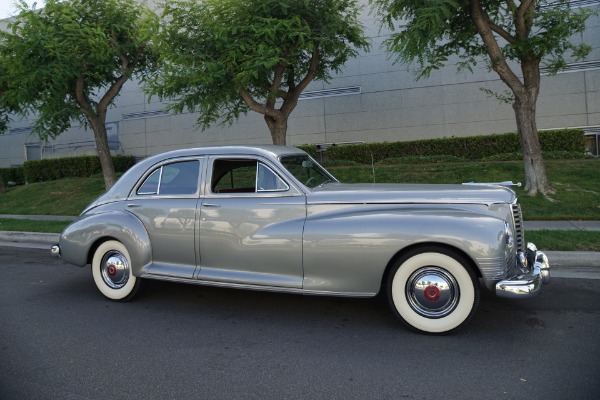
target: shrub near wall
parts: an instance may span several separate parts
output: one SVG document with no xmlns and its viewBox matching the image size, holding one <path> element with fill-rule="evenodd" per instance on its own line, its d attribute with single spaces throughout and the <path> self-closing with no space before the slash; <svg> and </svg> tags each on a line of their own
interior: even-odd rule
<svg viewBox="0 0 600 400">
<path fill-rule="evenodd" d="M 25 178 L 24 169 L 23 167 L 18 167 L 14 168 L 0 168 L 0 175 L 2 175 L 5 184 L 8 185 L 9 182 L 13 182 L 18 185 L 22 185 L 26 182 Z"/>
<path fill-rule="evenodd" d="M 23 168 L 26 181 L 30 183 L 36 182 L 56 180 L 68 177 L 89 177 L 93 175 L 102 173 L 100 162 L 98 156 L 82 156 L 78 157 L 60 158 L 54 159 L 34 160 L 25 162 Z M 136 163 L 133 156 L 113 156 L 113 160 L 116 172 L 124 172 Z"/>
<path fill-rule="evenodd" d="M 348 160 L 363 164 L 369 164 L 391 158 L 445 156 L 450 156 L 473 160 L 478 160 L 496 156 L 500 154 L 517 153 L 521 150 L 517 133 L 502 134 L 469 137 L 434 139 L 404 142 L 367 143 L 363 144 L 343 146 L 332 146 L 327 149 L 327 156 L 329 160 Z M 567 152 L 584 153 L 585 145 L 584 132 L 578 129 L 569 130 L 540 131 L 539 134 L 542 151 L 547 152 Z M 308 146 L 301 146 L 310 153 L 316 153 L 316 147 Z"/>
</svg>

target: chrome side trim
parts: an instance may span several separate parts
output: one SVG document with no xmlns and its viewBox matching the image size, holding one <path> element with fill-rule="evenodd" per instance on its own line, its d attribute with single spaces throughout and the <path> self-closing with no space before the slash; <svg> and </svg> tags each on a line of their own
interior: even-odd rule
<svg viewBox="0 0 600 400">
<path fill-rule="evenodd" d="M 308 290 L 293 288 L 266 286 L 243 284 L 220 282 L 181 278 L 150 274 L 145 274 L 140 276 L 141 278 L 148 279 L 179 283 L 183 283 L 207 286 L 228 288 L 249 290 L 296 294 L 311 295 L 333 296 L 338 297 L 346 297 L 367 298 L 376 296 L 378 293 L 362 292 L 336 292 L 326 291 Z"/>
<path fill-rule="evenodd" d="M 500 186 L 511 187 L 513 186 L 520 187 L 523 185 L 519 182 L 515 183 L 512 181 L 504 181 L 502 182 L 466 182 L 461 184 L 464 185 L 485 186 Z"/>
</svg>

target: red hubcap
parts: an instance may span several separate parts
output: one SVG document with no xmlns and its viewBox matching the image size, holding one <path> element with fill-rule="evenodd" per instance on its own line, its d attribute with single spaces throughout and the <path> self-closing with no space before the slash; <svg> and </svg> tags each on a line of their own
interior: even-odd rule
<svg viewBox="0 0 600 400">
<path fill-rule="evenodd" d="M 107 269 L 108 274 L 111 276 L 115 276 L 117 273 L 117 267 L 116 269 L 115 265 L 109 265 Z"/>
<path fill-rule="evenodd" d="M 429 286 L 425 288 L 424 293 L 424 297 L 428 300 L 432 302 L 436 301 L 441 297 L 441 293 L 440 289 L 436 286 Z"/>
</svg>

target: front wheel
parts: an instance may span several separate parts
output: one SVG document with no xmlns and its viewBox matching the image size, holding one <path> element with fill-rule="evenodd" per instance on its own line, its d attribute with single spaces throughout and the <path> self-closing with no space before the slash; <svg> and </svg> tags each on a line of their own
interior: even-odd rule
<svg viewBox="0 0 600 400">
<path fill-rule="evenodd" d="M 127 301 L 132 299 L 136 294 L 140 288 L 142 280 L 136 277 L 132 274 L 130 256 L 125 246 L 121 242 L 111 240 L 105 242 L 100 245 L 94 254 L 92 265 L 92 272 L 95 283 L 97 287 L 104 296 L 112 300 L 119 301 Z"/>
<path fill-rule="evenodd" d="M 461 255 L 452 250 L 440 248 L 426 248 L 412 251 L 400 258 L 393 267 L 388 278 L 387 287 L 388 300 L 393 311 L 406 325 L 421 332 L 437 334 L 445 334 L 453 332 L 466 324 L 473 316 L 479 304 L 480 292 L 478 281 L 468 263 Z"/>
</svg>

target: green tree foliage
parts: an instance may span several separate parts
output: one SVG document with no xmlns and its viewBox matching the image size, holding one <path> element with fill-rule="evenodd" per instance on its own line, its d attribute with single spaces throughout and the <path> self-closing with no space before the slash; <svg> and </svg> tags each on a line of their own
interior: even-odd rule
<svg viewBox="0 0 600 400">
<path fill-rule="evenodd" d="M 4 133 L 8 128 L 9 124 L 11 121 L 11 116 L 21 111 L 21 107 L 17 104 L 15 100 L 9 98 L 5 95 L 10 86 L 9 83 L 9 79 L 6 66 L 2 63 L 3 59 L 0 59 L 0 134 Z"/>
<path fill-rule="evenodd" d="M 6 124 L 7 112 L 17 112 L 22 115 L 33 114 L 35 118 L 33 129 L 41 139 L 55 138 L 70 127 L 72 123 L 78 123 L 93 130 L 97 149 L 101 161 L 106 187 L 110 188 L 116 179 L 108 144 L 105 126 L 107 109 L 119 93 L 124 83 L 132 77 L 140 77 L 155 65 L 152 41 L 158 26 L 158 17 L 146 6 L 131 0 L 47 0 L 44 9 L 29 8 L 22 0 L 18 5 L 19 13 L 8 25 L 8 30 L 0 33 L 0 67 L 5 74 L 0 83 L 0 115 Z"/>
<path fill-rule="evenodd" d="M 383 25 L 392 30 L 392 34 L 385 42 L 387 49 L 395 54 L 400 62 L 417 62 L 421 67 L 419 77 L 428 76 L 431 72 L 451 62 L 457 62 L 458 68 L 470 70 L 478 61 L 485 59 L 488 65 L 510 89 L 508 100 L 513 103 L 524 161 L 527 191 L 531 194 L 551 192 L 540 148 L 535 117 L 537 99 L 540 86 L 540 68 L 544 67 L 549 73 L 556 73 L 566 66 L 566 57 L 578 59 L 586 56 L 591 49 L 588 45 L 574 43 L 574 35 L 585 30 L 585 21 L 595 12 L 589 8 L 572 9 L 569 0 L 370 0 L 375 12 L 381 17 Z"/>
<path fill-rule="evenodd" d="M 272 136 L 273 143 L 285 145 L 288 117 L 295 107 L 302 92 L 312 80 L 326 80 L 339 71 L 348 59 L 357 55 L 360 49 L 368 49 L 369 43 L 358 20 L 358 8 L 354 0 L 169 0 L 164 5 L 163 22 L 160 34 L 160 53 L 163 58 L 161 72 L 147 83 L 147 91 L 161 99 L 174 99 L 170 106 L 175 112 L 200 111 L 199 124 L 204 129 L 214 122 L 230 123 L 249 110 L 263 114 Z"/>
</svg>

